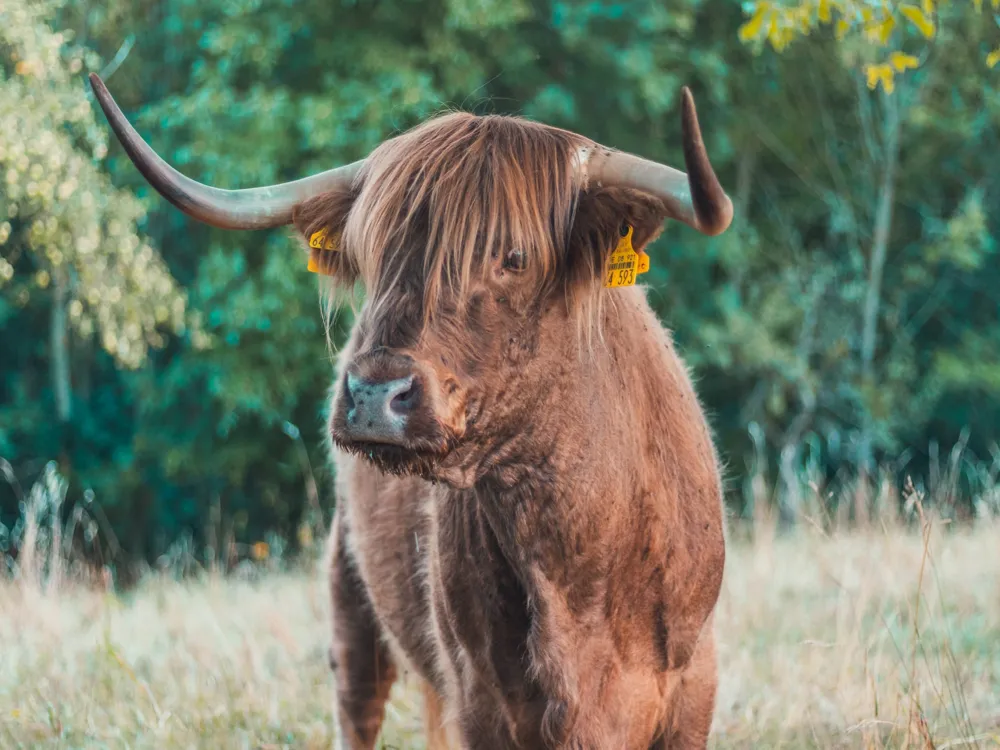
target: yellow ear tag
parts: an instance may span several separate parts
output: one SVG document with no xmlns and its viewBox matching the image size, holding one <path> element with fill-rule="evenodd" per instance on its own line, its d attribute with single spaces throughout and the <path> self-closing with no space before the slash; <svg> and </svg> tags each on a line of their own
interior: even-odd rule
<svg viewBox="0 0 1000 750">
<path fill-rule="evenodd" d="M 338 236 L 328 236 L 328 232 L 325 228 L 312 234 L 309 240 L 309 246 L 312 250 L 317 251 L 338 250 Z M 308 264 L 308 271 L 315 273 L 321 273 L 317 259 L 320 253 L 314 252 L 310 252 Z"/>
<path fill-rule="evenodd" d="M 632 246 L 633 226 L 627 225 L 626 233 L 620 237 L 617 247 L 609 257 L 605 268 L 604 287 L 613 288 L 635 285 L 636 276 L 649 270 L 649 257 L 645 252 L 637 253 Z"/>
</svg>

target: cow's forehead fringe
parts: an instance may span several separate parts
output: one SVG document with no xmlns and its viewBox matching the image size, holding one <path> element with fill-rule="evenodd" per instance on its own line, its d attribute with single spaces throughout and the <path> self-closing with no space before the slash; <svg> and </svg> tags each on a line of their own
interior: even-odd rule
<svg viewBox="0 0 1000 750">
<path fill-rule="evenodd" d="M 579 172 L 575 167 L 580 150 L 592 142 L 573 133 L 515 117 L 474 115 L 460 112 L 440 116 L 382 144 L 368 158 L 360 178 L 362 187 L 345 227 L 347 247 L 368 288 L 390 294 L 400 284 L 422 282 L 425 313 L 435 310 L 444 292 L 461 299 L 481 273 L 487 272 L 486 253 L 502 253 L 515 247 L 526 251 L 532 276 L 541 286 L 553 281 L 566 251 L 579 193 Z"/>
</svg>

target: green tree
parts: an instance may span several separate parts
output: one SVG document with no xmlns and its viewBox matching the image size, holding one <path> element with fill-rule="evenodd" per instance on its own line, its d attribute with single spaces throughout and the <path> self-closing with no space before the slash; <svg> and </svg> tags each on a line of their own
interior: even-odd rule
<svg viewBox="0 0 1000 750">
<path fill-rule="evenodd" d="M 760 249 L 772 255 L 780 246 L 795 251 L 774 281 L 740 270 L 759 294 L 774 290 L 770 310 L 798 332 L 798 342 L 779 345 L 762 334 L 782 330 L 758 320 L 767 307 L 736 305 L 734 319 L 755 318 L 748 326 L 727 325 L 720 335 L 739 329 L 767 360 L 783 349 L 787 356 L 774 362 L 776 378 L 758 381 L 746 417 L 756 421 L 770 397 L 765 431 L 778 446 L 782 468 L 796 469 L 802 458 L 794 448 L 808 430 L 848 439 L 847 463 L 871 473 L 874 461 L 913 451 L 925 454 L 931 436 L 955 440 L 963 426 L 972 426 L 981 456 L 996 442 L 996 384 L 973 373 L 994 367 L 1000 357 L 1000 332 L 986 311 L 996 303 L 985 281 L 995 280 L 996 195 L 988 177 L 998 166 L 988 155 L 993 138 L 986 123 L 996 121 L 996 90 L 983 86 L 982 50 L 996 44 L 996 30 L 980 16 L 980 7 L 959 4 L 932 18 L 933 5 L 831 3 L 757 4 L 739 33 L 783 87 L 761 102 L 770 112 L 801 112 L 802 118 L 782 121 L 748 112 L 770 161 L 769 200 L 745 219 L 755 235 L 771 237 Z M 898 80 L 891 73 L 916 67 L 916 57 L 899 51 L 905 39 L 934 37 L 933 53 L 927 62 Z M 835 21 L 834 32 L 792 45 L 794 37 Z M 940 327 L 968 331 L 970 349 L 955 353 L 957 341 Z M 955 404 L 984 396 L 989 405 L 980 416 Z M 779 58 L 758 56 L 764 39 L 782 54 Z M 867 63 L 884 48 L 889 48 L 889 63 Z M 799 387 L 775 390 L 792 373 Z M 902 34 L 895 19 L 905 19 L 912 33 Z M 796 280 L 789 287 L 778 280 L 789 275 Z M 786 192 L 797 183 L 800 196 Z"/>
<path fill-rule="evenodd" d="M 39 432 L 38 425 L 69 423 L 73 412 L 71 335 L 85 341 L 93 336 L 119 367 L 134 369 L 144 364 L 150 347 L 163 347 L 167 335 L 185 332 L 186 299 L 150 242 L 138 229 L 146 210 L 131 193 L 114 187 L 100 166 L 107 152 L 107 129 L 97 122 L 81 81 L 83 68 L 97 65 L 97 56 L 72 42 L 71 35 L 54 31 L 49 24 L 62 4 L 56 0 L 30 3 L 0 1 L 0 194 L 0 325 L 12 327 L 47 316 L 48 336 L 4 336 L 4 356 L 18 369 L 16 383 L 6 377 L 4 406 L 0 410 L 0 452 L 10 457 L 18 452 L 11 439 L 16 432 Z M 48 360 L 48 378 L 38 365 Z"/>
</svg>

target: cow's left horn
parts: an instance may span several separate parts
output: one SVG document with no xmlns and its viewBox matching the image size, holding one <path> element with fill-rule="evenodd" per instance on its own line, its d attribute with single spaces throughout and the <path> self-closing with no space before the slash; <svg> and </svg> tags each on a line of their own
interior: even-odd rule
<svg viewBox="0 0 1000 750">
<path fill-rule="evenodd" d="M 363 160 L 290 182 L 248 189 L 229 190 L 206 186 L 183 175 L 168 164 L 141 138 L 122 113 L 101 78 L 91 72 L 89 81 L 110 124 L 132 161 L 145 178 L 163 197 L 189 216 L 213 226 L 228 229 L 262 229 L 286 225 L 291 222 L 293 207 L 311 197 L 351 183 L 363 164 Z"/>
<path fill-rule="evenodd" d="M 684 156 L 687 173 L 631 154 L 597 147 L 586 158 L 587 179 L 590 183 L 631 187 L 655 195 L 665 202 L 672 216 L 707 235 L 717 235 L 728 229 L 733 217 L 733 204 L 717 179 L 708 157 L 701 134 L 692 93 L 686 86 L 682 91 L 682 127 Z"/>
</svg>

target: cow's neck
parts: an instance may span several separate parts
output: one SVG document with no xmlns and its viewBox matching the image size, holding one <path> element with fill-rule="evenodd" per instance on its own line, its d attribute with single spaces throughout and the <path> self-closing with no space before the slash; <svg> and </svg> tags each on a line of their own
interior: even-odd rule
<svg viewBox="0 0 1000 750">
<path fill-rule="evenodd" d="M 704 436 L 670 434 L 663 424 L 701 424 L 701 417 L 687 374 L 640 290 L 615 290 L 619 293 L 604 315 L 604 343 L 597 346 L 592 360 L 579 360 L 567 340 L 542 343 L 567 348 L 561 359 L 566 365 L 523 431 L 512 434 L 499 452 L 500 462 L 477 484 L 475 494 L 502 546 L 513 556 L 522 556 L 526 540 L 531 537 L 555 556 L 570 555 L 578 545 L 593 549 L 597 538 L 606 536 L 628 546 L 632 530 L 622 528 L 643 513 L 648 495 L 663 492 L 663 483 L 678 475 L 678 466 L 685 461 L 704 461 Z M 652 412 L 660 411 L 660 419 L 650 420 Z M 664 410 L 677 418 L 662 419 Z"/>
</svg>

